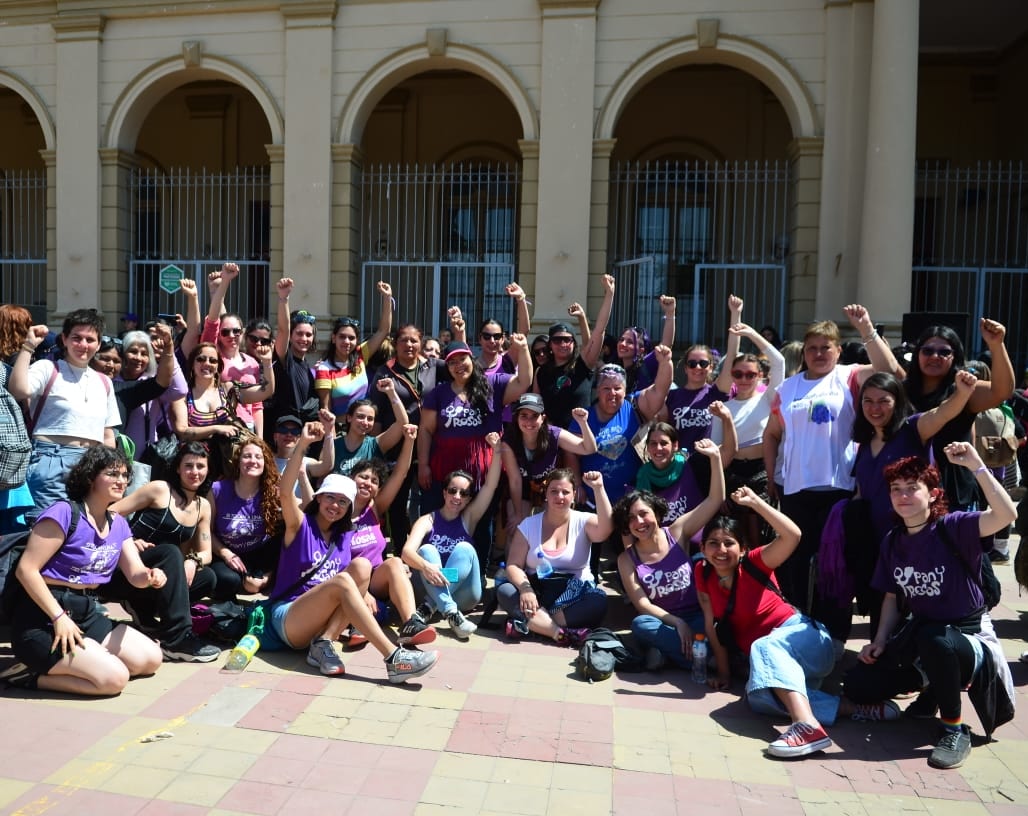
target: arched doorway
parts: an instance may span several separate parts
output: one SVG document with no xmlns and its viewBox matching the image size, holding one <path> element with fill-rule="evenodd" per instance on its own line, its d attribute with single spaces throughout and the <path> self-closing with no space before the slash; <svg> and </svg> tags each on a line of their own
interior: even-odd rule
<svg viewBox="0 0 1028 816">
<path fill-rule="evenodd" d="M 267 146 L 273 137 L 264 108 L 248 89 L 223 78 L 209 78 L 168 87 L 158 83 L 134 102 L 136 106 L 150 106 L 144 114 L 129 117 L 137 132 L 124 178 L 128 216 L 128 234 L 123 236 L 128 249 L 128 308 L 144 317 L 164 312 L 181 312 L 183 306 L 174 286 L 175 266 L 198 283 L 201 301 L 207 296 L 206 273 L 229 261 L 239 263 L 244 271 L 230 292 L 228 308 L 244 315 L 267 316 L 270 279 L 271 215 L 271 175 Z"/>
<path fill-rule="evenodd" d="M 428 70 L 403 79 L 384 94 L 372 110 L 362 134 L 360 258 L 362 303 L 376 304 L 372 296 L 375 280 L 386 279 L 404 296 L 397 305 L 399 322 L 414 322 L 433 334 L 441 327 L 447 305 L 460 305 L 472 332 L 485 317 L 494 317 L 511 326 L 513 311 L 503 286 L 517 278 L 521 200 L 521 117 L 506 95 L 492 82 L 467 70 Z M 375 314 L 362 316 L 374 322 Z"/>
<path fill-rule="evenodd" d="M 675 66 L 649 79 L 625 104 L 615 126 L 611 166 L 608 235 L 608 257 L 622 288 L 639 294 L 639 298 L 619 300 L 611 326 L 637 325 L 660 337 L 659 294 L 668 293 L 678 298 L 678 343 L 721 342 L 726 333 L 727 295 L 735 292 L 746 300 L 746 322 L 783 328 L 786 319 L 787 277 L 786 262 L 789 240 L 789 144 L 794 138 L 788 114 L 777 96 L 757 78 L 739 68 L 715 64 L 692 64 Z"/>
<path fill-rule="evenodd" d="M 36 322 L 46 322 L 46 290 L 47 170 L 40 151 L 46 150 L 46 138 L 35 111 L 22 95 L 0 84 L 0 120 L 4 123 L 0 130 L 0 302 L 23 305 L 33 311 Z"/>
</svg>

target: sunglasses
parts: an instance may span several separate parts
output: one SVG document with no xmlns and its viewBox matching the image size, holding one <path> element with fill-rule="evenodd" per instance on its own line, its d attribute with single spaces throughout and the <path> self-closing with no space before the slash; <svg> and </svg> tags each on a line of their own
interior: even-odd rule
<svg viewBox="0 0 1028 816">
<path fill-rule="evenodd" d="M 547 353 L 547 348 L 544 346 L 539 346 L 532 349 L 532 353 L 536 355 L 545 354 Z"/>
<path fill-rule="evenodd" d="M 504 336 L 503 332 L 495 333 L 483 332 L 479 335 L 483 339 L 495 341 L 503 340 L 502 339 Z"/>
<path fill-rule="evenodd" d="M 951 348 L 938 346 L 922 346 L 919 350 L 919 355 L 927 357 L 938 357 L 941 359 L 947 359 L 953 356 L 953 349 Z"/>
<path fill-rule="evenodd" d="M 355 328 L 359 328 L 360 324 L 358 320 L 350 317 L 343 317 L 335 320 L 335 331 L 337 331 L 341 328 L 348 327 Z"/>
<path fill-rule="evenodd" d="M 112 345 L 116 348 L 122 348 L 123 342 L 121 338 L 110 336 L 105 335 L 100 338 L 101 345 L 104 345 L 108 344 Z"/>
<path fill-rule="evenodd" d="M 733 379 L 751 381 L 760 376 L 757 372 L 734 370 L 731 373 Z"/>
<path fill-rule="evenodd" d="M 279 427 L 276 429 L 278 433 L 285 435 L 298 437 L 301 433 L 301 429 L 297 427 L 293 426 L 289 426 L 285 427 Z"/>
<path fill-rule="evenodd" d="M 270 345 L 274 342 L 270 337 L 262 337 L 250 334 L 251 335 L 247 335 L 247 340 L 255 345 L 263 346 Z"/>
<path fill-rule="evenodd" d="M 293 324 L 303 323 L 313 325 L 315 324 L 317 319 L 315 315 L 306 310 L 299 310 L 292 313 L 291 320 Z"/>
<path fill-rule="evenodd" d="M 217 356 L 198 355 L 194 361 L 203 364 L 210 363 L 214 364 L 218 363 L 219 359 Z"/>
<path fill-rule="evenodd" d="M 574 343 L 574 338 L 570 336 L 554 336 L 550 338 L 550 342 L 557 344 L 564 345 L 568 345 Z"/>
<path fill-rule="evenodd" d="M 459 496 L 465 498 L 471 497 L 472 493 L 470 489 L 464 489 L 453 487 L 448 487 L 444 490 L 448 495 L 455 496 Z"/>
<path fill-rule="evenodd" d="M 237 337 L 241 335 L 243 330 L 240 328 L 222 328 L 220 331 L 220 337 Z"/>
<path fill-rule="evenodd" d="M 698 360 L 692 359 L 686 361 L 687 367 L 693 369 L 698 368 L 705 369 L 709 368 L 711 364 L 711 360 Z"/>
</svg>

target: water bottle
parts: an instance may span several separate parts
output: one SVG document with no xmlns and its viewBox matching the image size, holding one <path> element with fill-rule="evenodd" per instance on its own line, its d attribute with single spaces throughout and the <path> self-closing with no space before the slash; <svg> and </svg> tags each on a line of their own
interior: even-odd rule
<svg viewBox="0 0 1028 816">
<path fill-rule="evenodd" d="M 494 577 L 494 588 L 497 588 L 503 584 L 508 583 L 508 580 L 505 562 L 501 561 Z"/>
<path fill-rule="evenodd" d="M 707 680 L 707 667 L 708 649 L 706 640 L 704 634 L 698 632 L 695 636 L 692 648 L 692 678 L 694 682 L 701 684 L 706 684 Z"/>
<path fill-rule="evenodd" d="M 545 556 L 541 547 L 537 550 L 536 554 L 538 561 L 536 568 L 536 574 L 539 579 L 545 579 L 552 575 L 554 571 L 554 569 L 551 563 Z"/>
<path fill-rule="evenodd" d="M 260 647 L 260 641 L 254 633 L 250 632 L 243 636 L 232 650 L 223 670 L 230 673 L 240 673 L 246 668 Z"/>
</svg>

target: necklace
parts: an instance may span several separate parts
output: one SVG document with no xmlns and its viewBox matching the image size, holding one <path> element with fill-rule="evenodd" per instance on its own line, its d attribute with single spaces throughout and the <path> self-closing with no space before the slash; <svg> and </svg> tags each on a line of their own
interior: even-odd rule
<svg viewBox="0 0 1028 816">
<path fill-rule="evenodd" d="M 925 527 L 929 522 L 929 520 L 925 520 L 927 521 L 911 526 L 904 525 L 906 530 L 909 532 Z"/>
</svg>

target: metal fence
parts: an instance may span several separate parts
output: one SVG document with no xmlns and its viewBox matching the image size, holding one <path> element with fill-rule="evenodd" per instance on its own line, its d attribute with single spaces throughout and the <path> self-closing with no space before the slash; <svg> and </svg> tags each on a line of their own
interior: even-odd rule
<svg viewBox="0 0 1028 816">
<path fill-rule="evenodd" d="M 223 174 L 185 168 L 166 171 L 149 168 L 134 170 L 131 179 L 130 214 L 132 233 L 129 267 L 129 309 L 145 319 L 158 313 L 180 313 L 185 306 L 180 295 L 170 295 L 160 288 L 160 270 L 172 264 L 197 281 L 203 309 L 207 297 L 206 274 L 226 261 L 238 263 L 243 271 L 229 292 L 227 308 L 246 317 L 265 316 L 269 314 L 270 236 L 270 170 L 266 167 L 243 167 Z"/>
<path fill-rule="evenodd" d="M 712 288 L 719 289 L 744 275 L 761 297 L 761 303 L 751 301 L 745 317 L 756 323 L 759 308 L 781 329 L 787 295 L 784 275 L 779 274 L 788 251 L 787 213 L 790 179 L 786 160 L 717 162 L 664 161 L 619 163 L 612 167 L 610 188 L 609 256 L 615 275 L 628 272 L 630 297 L 616 302 L 614 331 L 626 325 L 639 325 L 659 337 L 661 312 L 656 296 L 665 292 L 679 298 L 679 341 L 710 341 L 709 331 L 717 322 L 711 316 L 727 309 L 726 300 L 713 295 Z"/>
<path fill-rule="evenodd" d="M 36 311 L 36 319 L 44 320 L 46 305 L 46 195 L 47 187 L 45 171 L 0 169 L 0 302 L 21 305 Z"/>
</svg>

